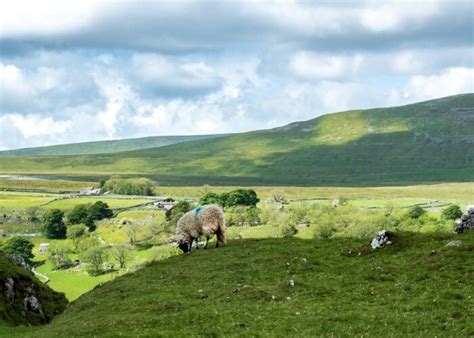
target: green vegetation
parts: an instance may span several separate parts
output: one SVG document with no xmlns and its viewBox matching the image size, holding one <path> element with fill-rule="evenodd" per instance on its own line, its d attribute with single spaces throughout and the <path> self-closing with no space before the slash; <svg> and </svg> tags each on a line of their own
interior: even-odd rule
<svg viewBox="0 0 474 338">
<path fill-rule="evenodd" d="M 94 231 L 96 227 L 95 225 L 95 221 L 99 221 L 103 219 L 113 217 L 113 211 L 108 207 L 107 203 L 101 201 L 97 201 L 92 204 L 81 204 L 74 206 L 72 210 L 68 212 L 67 217 L 67 222 L 72 225 L 79 224 L 83 224 L 87 226 L 90 231 Z"/>
<path fill-rule="evenodd" d="M 351 111 L 326 115 L 309 121 L 294 123 L 284 127 L 238 134 L 222 137 L 116 154 L 50 157 L 17 157 L 13 160 L 1 160 L 0 173 L 46 173 L 60 175 L 80 175 L 92 177 L 91 172 L 101 175 L 124 174 L 148 176 L 160 184 L 179 185 L 225 184 L 244 185 L 303 185 L 338 186 L 403 185 L 433 182 L 465 182 L 474 181 L 474 149 L 472 141 L 474 94 L 465 94 L 398 107 Z"/>
<path fill-rule="evenodd" d="M 2 246 L 0 246 L 1 251 L 8 256 L 19 256 L 23 258 L 28 264 L 34 256 L 32 251 L 34 244 L 28 240 L 24 238 L 19 237 L 15 237 L 10 239 Z"/>
<path fill-rule="evenodd" d="M 65 239 L 66 237 L 67 229 L 65 224 L 63 220 L 64 216 L 64 212 L 58 209 L 54 209 L 47 212 L 43 217 L 44 232 L 47 238 L 52 239 Z"/>
<path fill-rule="evenodd" d="M 232 191 L 219 194 L 212 192 L 208 192 L 201 197 L 199 201 L 202 205 L 211 204 L 216 204 L 220 205 L 224 207 L 249 206 L 255 206 L 259 201 L 256 194 L 255 190 L 251 189 L 238 189 Z"/>
<path fill-rule="evenodd" d="M 424 215 L 426 211 L 421 207 L 420 206 L 416 206 L 407 211 L 407 216 L 412 219 L 418 219 L 423 215 Z"/>
<path fill-rule="evenodd" d="M 67 301 L 63 294 L 55 292 L 35 278 L 32 273 L 25 269 L 14 264 L 0 251 L 0 284 L 2 287 L 2 292 L 0 292 L 0 324 L 15 325 L 23 324 L 28 325 L 35 325 L 47 323 L 56 315 L 63 311 L 67 305 Z M 40 302 L 43 314 L 30 308 L 28 304 L 25 310 L 24 298 L 27 296 L 34 296 Z M 0 326 L 0 336 L 2 336 L 2 329 Z M 8 283 L 10 287 L 5 286 Z"/>
<path fill-rule="evenodd" d="M 399 233 L 394 236 L 392 245 L 373 252 L 368 245 L 369 239 L 324 239 L 304 240 L 298 239 L 234 240 L 222 248 L 196 252 L 188 256 L 181 255 L 154 263 L 132 274 L 125 275 L 101 286 L 86 294 L 68 307 L 66 311 L 50 324 L 33 333 L 38 337 L 65 336 L 109 336 L 113 327 L 113 335 L 175 336 L 179 335 L 218 336 L 340 336 L 470 336 L 474 334 L 473 315 L 473 286 L 465 279 L 474 273 L 472 264 L 468 264 L 474 245 L 474 232 L 464 235 Z M 461 239 L 465 245 L 460 248 L 449 248 L 444 246 L 453 239 Z"/>
<path fill-rule="evenodd" d="M 112 153 L 142 149 L 160 147 L 168 145 L 191 141 L 209 139 L 224 136 L 226 135 L 193 135 L 191 136 L 165 136 L 149 137 L 130 139 L 113 140 L 90 142 L 69 144 L 50 146 L 20 149 L 4 151 L 0 151 L 0 157 L 25 156 L 44 156 L 67 155 L 78 155 L 91 154 Z"/>
<path fill-rule="evenodd" d="M 442 215 L 445 219 L 451 220 L 455 220 L 462 217 L 463 214 L 460 207 L 457 205 L 451 205 L 443 210 Z"/>
<path fill-rule="evenodd" d="M 103 181 L 103 186 L 106 190 L 117 194 L 126 195 L 132 195 L 151 196 L 154 194 L 153 189 L 156 183 L 149 179 L 145 178 L 130 178 L 126 179 L 119 177 L 112 177 L 104 182 Z"/>
</svg>

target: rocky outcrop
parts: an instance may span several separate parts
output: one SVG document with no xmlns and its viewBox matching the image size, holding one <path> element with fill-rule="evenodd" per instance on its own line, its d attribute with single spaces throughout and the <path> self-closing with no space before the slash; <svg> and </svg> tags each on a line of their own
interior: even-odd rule
<svg viewBox="0 0 474 338">
<path fill-rule="evenodd" d="M 456 222 L 454 231 L 457 233 L 462 233 L 467 230 L 472 229 L 474 228 L 474 205 L 468 207 L 468 209 L 467 214 L 465 214 L 458 220 Z"/>
<path fill-rule="evenodd" d="M 55 292 L 36 278 L 29 269 L 13 261 L 0 252 L 0 318 L 4 321 L 13 325 L 35 325 L 48 323 L 56 315 L 60 313 L 66 308 L 67 300 L 63 294 Z"/>
</svg>

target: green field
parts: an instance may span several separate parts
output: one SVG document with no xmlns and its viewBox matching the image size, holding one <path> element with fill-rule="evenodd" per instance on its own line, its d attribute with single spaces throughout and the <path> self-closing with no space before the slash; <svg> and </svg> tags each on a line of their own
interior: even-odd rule
<svg viewBox="0 0 474 338">
<path fill-rule="evenodd" d="M 390 185 L 408 185 L 441 182 L 469 182 L 474 180 L 474 149 L 472 143 L 474 120 L 474 94 L 464 94 L 400 107 L 350 111 L 322 116 L 313 120 L 295 123 L 284 127 L 238 134 L 207 140 L 188 142 L 162 147 L 113 154 L 49 157 L 29 157 L 1 158 L 0 163 L 0 172 L 80 176 L 95 178 L 118 174 L 140 175 L 152 177 L 161 185 L 200 185 L 204 184 L 225 185 L 371 186 Z"/>
</svg>

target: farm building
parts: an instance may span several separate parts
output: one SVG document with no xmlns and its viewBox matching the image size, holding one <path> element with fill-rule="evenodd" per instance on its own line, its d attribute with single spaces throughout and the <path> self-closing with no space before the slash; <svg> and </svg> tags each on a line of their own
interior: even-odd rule
<svg viewBox="0 0 474 338">
<path fill-rule="evenodd" d="M 98 188 L 88 187 L 84 187 L 86 188 L 81 188 L 79 193 L 80 195 L 91 196 L 96 196 L 104 194 L 104 189 Z"/>
</svg>

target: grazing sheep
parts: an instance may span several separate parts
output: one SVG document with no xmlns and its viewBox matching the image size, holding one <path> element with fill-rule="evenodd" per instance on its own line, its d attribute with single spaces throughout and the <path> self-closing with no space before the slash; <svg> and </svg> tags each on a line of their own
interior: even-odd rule
<svg viewBox="0 0 474 338">
<path fill-rule="evenodd" d="M 190 253 L 194 240 L 198 244 L 198 239 L 201 235 L 206 237 L 206 243 L 204 247 L 206 250 L 210 236 L 216 233 L 217 239 L 216 247 L 226 243 L 225 234 L 224 214 L 221 208 L 216 205 L 209 205 L 207 206 L 199 207 L 184 214 L 178 221 L 177 226 L 175 239 L 178 243 L 178 247 L 185 253 Z"/>
</svg>

